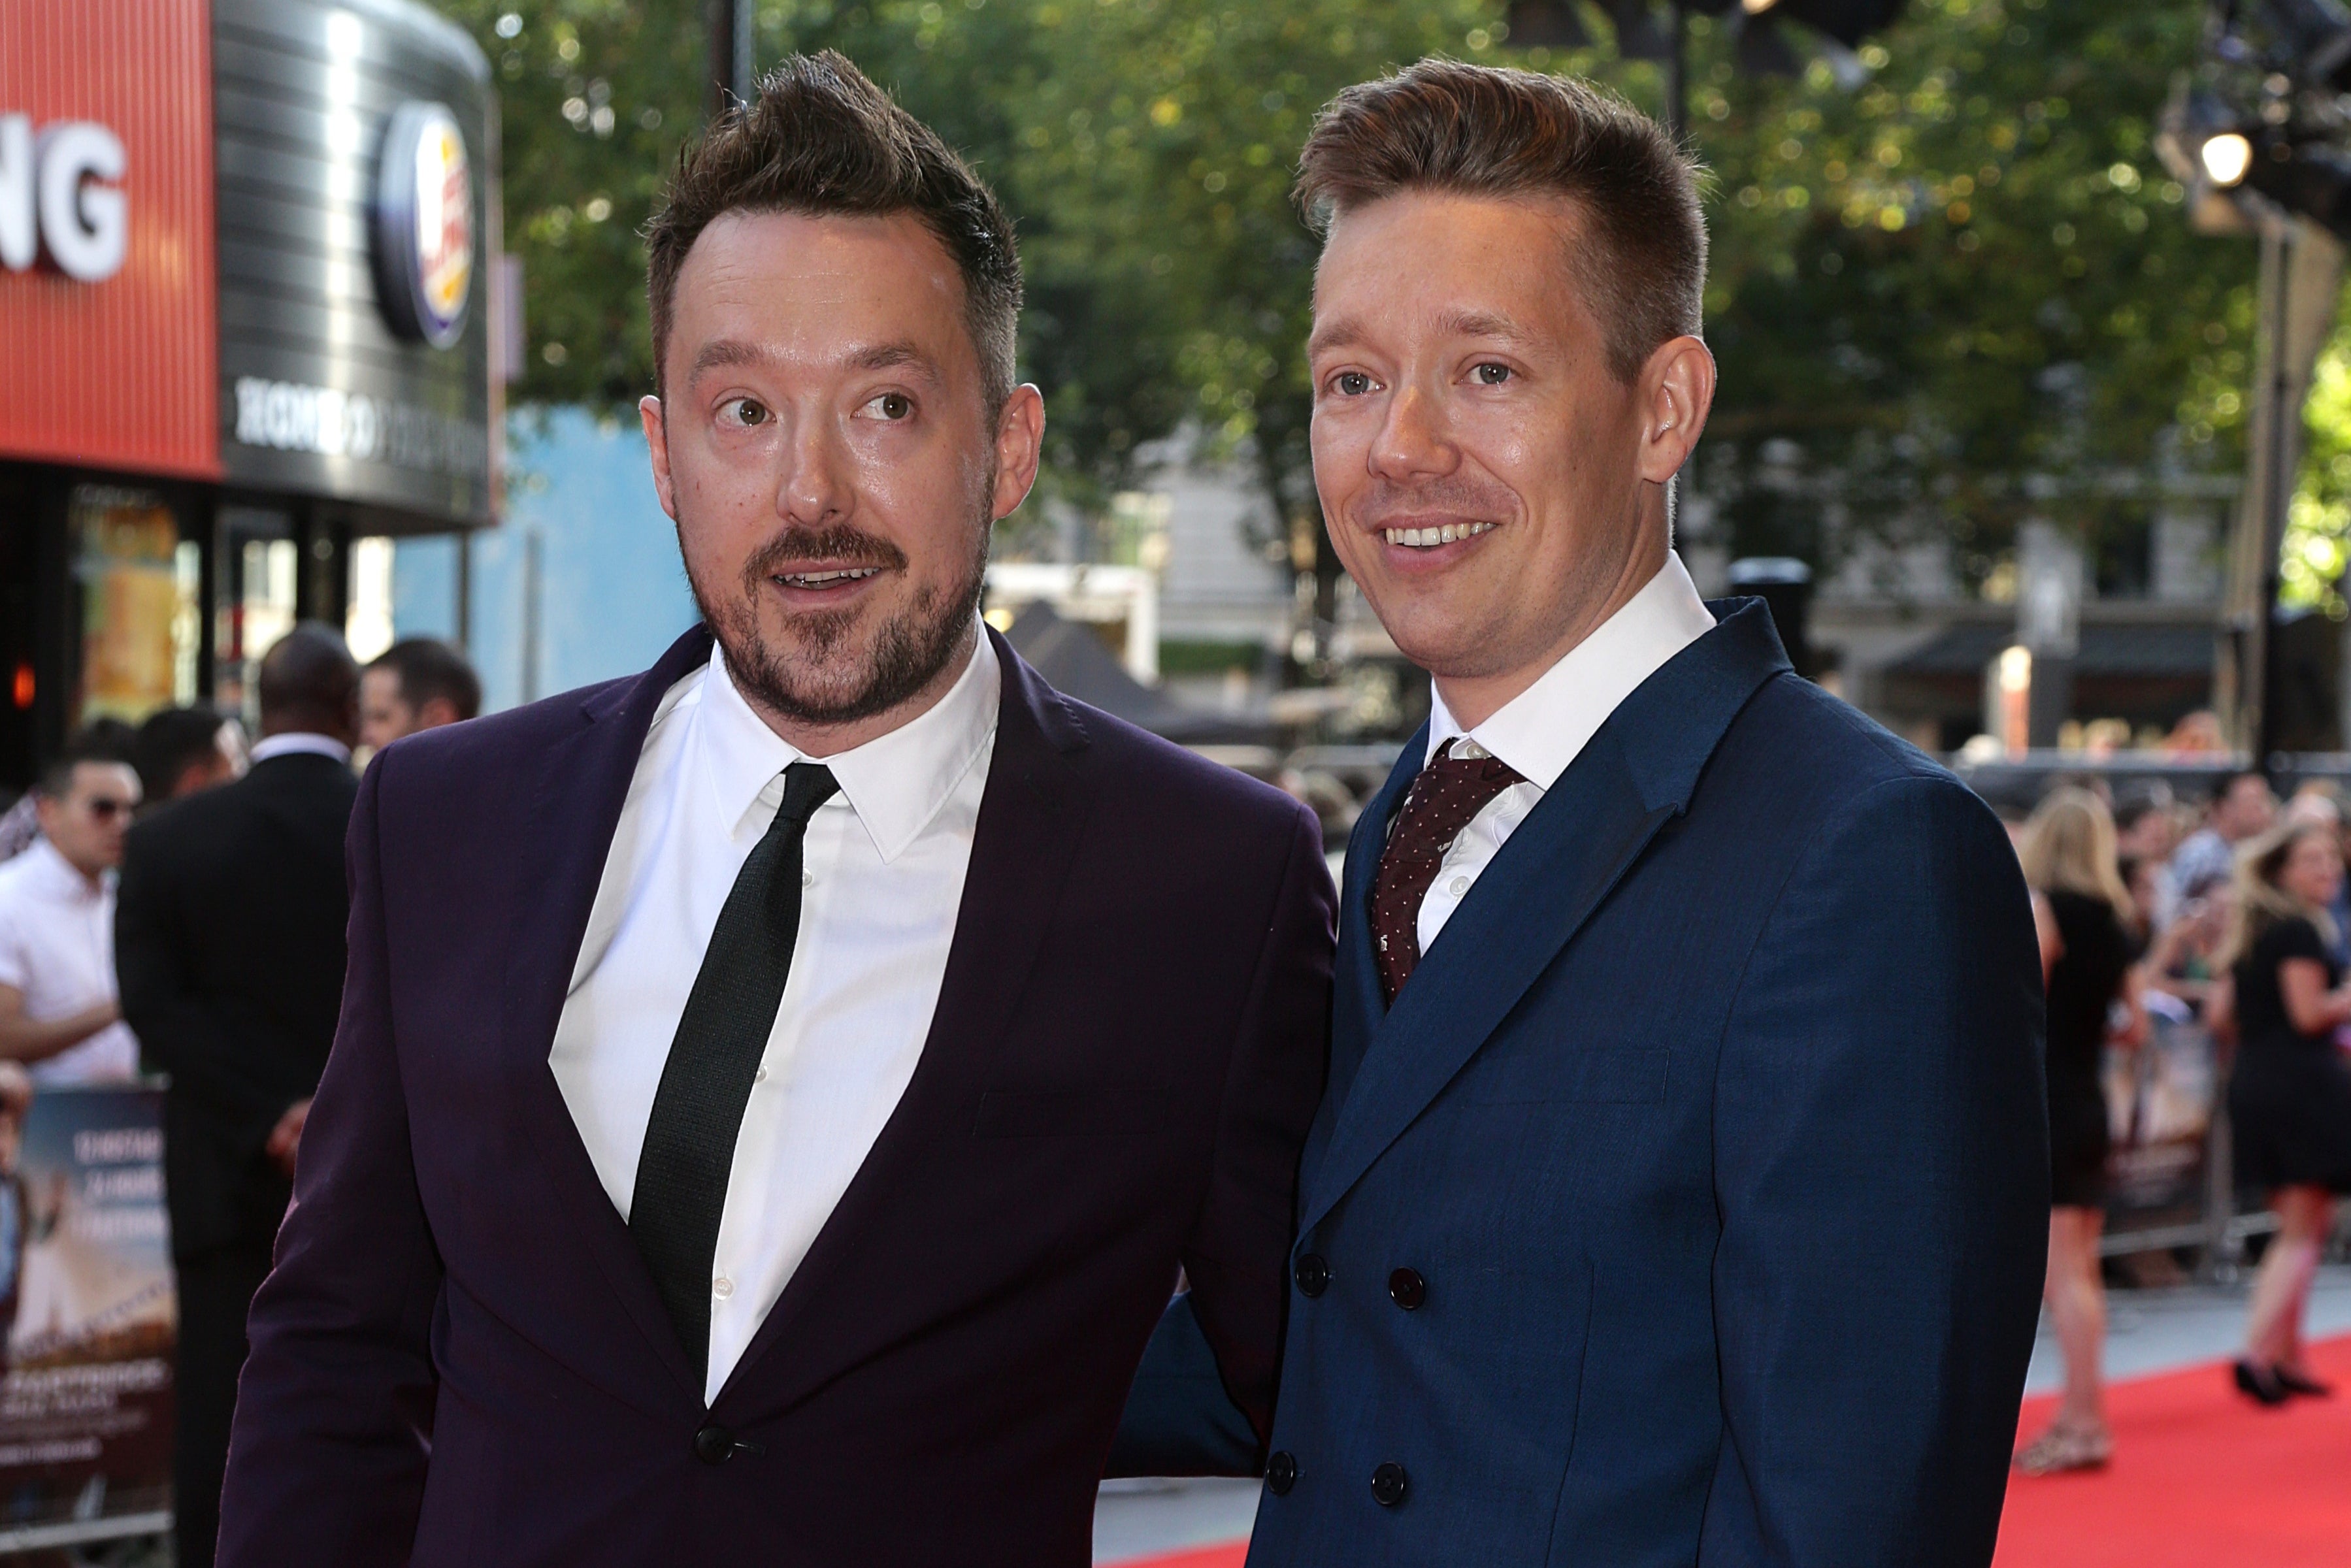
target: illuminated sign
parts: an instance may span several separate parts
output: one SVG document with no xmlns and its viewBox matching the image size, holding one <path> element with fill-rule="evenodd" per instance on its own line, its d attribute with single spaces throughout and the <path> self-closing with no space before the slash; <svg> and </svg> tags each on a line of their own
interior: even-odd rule
<svg viewBox="0 0 2351 1568">
<path fill-rule="evenodd" d="M 390 117 L 378 165 L 374 220 L 375 267 L 379 297 L 387 322 L 397 334 L 444 349 L 456 343 L 462 333 L 474 267 L 473 193 L 465 143 L 455 114 L 443 104 L 413 101 L 402 104 Z"/>
<path fill-rule="evenodd" d="M 127 204 L 120 183 L 127 163 L 121 140 L 104 125 L 77 121 L 56 121 L 36 131 L 29 115 L 0 113 L 0 264 L 16 273 L 29 269 L 44 256 L 65 276 L 85 283 L 101 282 L 120 271 L 127 255 Z"/>
</svg>

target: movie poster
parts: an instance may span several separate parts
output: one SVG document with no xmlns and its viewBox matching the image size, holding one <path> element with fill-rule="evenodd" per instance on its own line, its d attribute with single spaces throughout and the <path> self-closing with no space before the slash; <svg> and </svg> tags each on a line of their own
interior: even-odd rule
<svg viewBox="0 0 2351 1568">
<path fill-rule="evenodd" d="M 161 1092 L 152 1088 L 39 1089 L 20 1116 L 0 1104 L 0 1316 L 8 1323 L 0 1399 L 0 1529 L 156 1512 L 170 1507 L 175 1304 L 162 1178 Z"/>
</svg>

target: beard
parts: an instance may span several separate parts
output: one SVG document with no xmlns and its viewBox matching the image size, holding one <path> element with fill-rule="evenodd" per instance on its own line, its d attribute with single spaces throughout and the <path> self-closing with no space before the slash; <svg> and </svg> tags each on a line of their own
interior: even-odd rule
<svg viewBox="0 0 2351 1568">
<path fill-rule="evenodd" d="M 992 520 L 982 514 L 977 521 L 977 548 L 951 584 L 919 588 L 907 604 L 876 626 L 862 650 L 851 646 L 861 610 L 817 611 L 792 617 L 795 647 L 779 646 L 768 636 L 759 613 L 767 582 L 799 561 L 820 560 L 903 571 L 909 560 L 896 544 L 845 523 L 817 530 L 791 528 L 770 540 L 746 561 L 735 594 L 723 600 L 689 569 L 689 584 L 701 614 L 723 650 L 730 676 L 755 706 L 788 721 L 816 727 L 833 727 L 869 719 L 905 703 L 934 681 L 964 648 L 982 597 Z"/>
</svg>

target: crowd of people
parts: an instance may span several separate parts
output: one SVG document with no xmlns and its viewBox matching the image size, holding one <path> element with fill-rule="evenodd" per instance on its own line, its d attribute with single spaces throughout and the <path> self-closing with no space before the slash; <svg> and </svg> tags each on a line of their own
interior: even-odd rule
<svg viewBox="0 0 2351 1568">
<path fill-rule="evenodd" d="M 2331 781 L 2308 781 L 2282 803 L 2265 777 L 2250 769 L 2225 775 L 2200 806 L 2158 784 L 2116 798 L 2103 783 L 2060 782 L 2012 831 L 2032 900 L 2047 993 L 2046 1066 L 2052 1157 L 2052 1208 L 2045 1301 L 2065 1364 L 2065 1388 L 2051 1424 L 2017 1455 L 2019 1468 L 2034 1474 L 2102 1467 L 2114 1447 L 2104 1412 L 2101 1361 L 2105 1321 L 2099 1245 L 2106 1207 L 2111 1130 L 2102 1069 L 2107 1051 L 2143 1045 L 2151 1012 L 2201 1021 L 2223 1053 L 2236 1181 L 2265 1195 L 2277 1218 L 2255 1275 L 2241 1351 L 2230 1371 L 2236 1388 L 2264 1407 L 2331 1393 L 2306 1362 L 2302 1326 L 2309 1293 L 2335 1219 L 2335 1198 L 2351 1190 L 2351 929 L 2346 800 Z"/>
<path fill-rule="evenodd" d="M 304 623 L 270 647 L 258 664 L 258 736 L 249 744 L 242 719 L 201 704 L 161 709 L 137 726 L 100 719 L 77 734 L 0 824 L 0 1109 L 12 1116 L 40 1089 L 134 1083 L 145 1071 L 169 1075 L 164 1105 L 166 1182 L 179 1304 L 175 1469 L 178 1563 L 211 1563 L 247 1309 L 267 1269 L 309 1103 L 332 1042 L 343 979 L 348 904 L 342 844 L 365 758 L 409 733 L 475 716 L 481 685 L 460 652 L 428 638 L 400 641 L 361 670 L 331 628 Z"/>
</svg>

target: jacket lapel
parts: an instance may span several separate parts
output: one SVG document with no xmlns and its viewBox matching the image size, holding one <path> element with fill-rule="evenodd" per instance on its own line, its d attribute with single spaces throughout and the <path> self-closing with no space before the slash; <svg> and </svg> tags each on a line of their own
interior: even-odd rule
<svg viewBox="0 0 2351 1568">
<path fill-rule="evenodd" d="M 1704 766 L 1738 712 L 1762 684 L 1789 665 L 1761 603 L 1741 601 L 1717 606 L 1718 627 L 1667 664 L 1617 708 L 1479 879 L 1383 1019 L 1375 1009 L 1357 1071 L 1336 1114 L 1327 1147 L 1309 1175 L 1301 1235 L 1319 1222 L 1464 1067 L 1623 878 L 1666 822 L 1683 810 Z M 1368 882 L 1358 891 L 1351 843 L 1350 895 L 1343 912 L 1342 973 L 1357 949 L 1369 970 Z M 1390 812 L 1400 791 L 1394 777 L 1381 798 Z M 1416 754 L 1407 747 L 1398 773 Z"/>
<path fill-rule="evenodd" d="M 502 1046 L 518 1092 L 521 1113 L 564 1212 L 632 1322 L 679 1386 L 699 1405 L 701 1389 L 626 1228 L 604 1190 L 549 1064 L 549 1055 L 604 866 L 653 715 L 667 689 L 708 659 L 712 639 L 696 625 L 640 679 L 593 693 L 580 706 L 579 727 L 541 753 L 539 785 L 521 825 L 523 876 L 517 893 L 507 982 Z"/>
<path fill-rule="evenodd" d="M 1422 768 L 1429 741 L 1426 724 L 1405 746 L 1386 782 L 1359 816 L 1352 831 L 1344 862 L 1333 1013 L 1333 1052 L 1326 1099 L 1343 1103 L 1367 1045 L 1386 1014 L 1370 930 L 1370 901 L 1389 826 Z"/>
<path fill-rule="evenodd" d="M 950 951 L 933 1019 L 915 1072 L 877 1141 L 720 1392 L 713 1409 L 732 1421 L 782 1410 L 832 1375 L 846 1346 L 827 1341 L 823 1354 L 798 1354 L 776 1369 L 782 1385 L 760 1384 L 786 1339 L 849 1273 L 885 1208 L 920 1198 L 909 1173 L 942 1139 L 967 1134 L 995 1045 L 1024 993 L 1083 833 L 1092 796 L 1078 760 L 1087 743 L 1080 716 L 991 630 L 1004 678 L 998 727 Z"/>
</svg>

